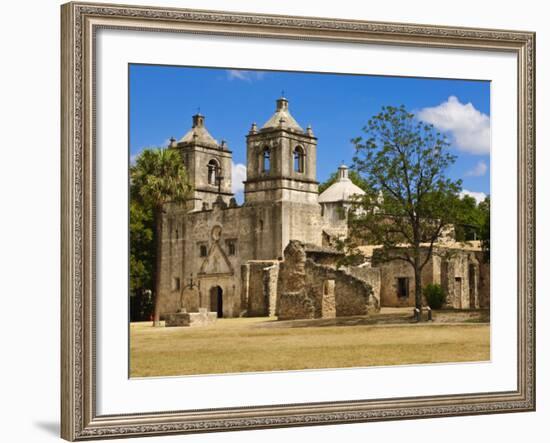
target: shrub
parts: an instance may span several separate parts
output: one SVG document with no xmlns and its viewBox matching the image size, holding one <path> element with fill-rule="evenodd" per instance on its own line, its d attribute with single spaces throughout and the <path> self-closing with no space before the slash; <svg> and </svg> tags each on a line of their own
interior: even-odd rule
<svg viewBox="0 0 550 443">
<path fill-rule="evenodd" d="M 446 295 L 444 291 L 439 284 L 429 284 L 423 289 L 423 293 L 430 308 L 433 309 L 441 309 L 446 300 Z"/>
</svg>

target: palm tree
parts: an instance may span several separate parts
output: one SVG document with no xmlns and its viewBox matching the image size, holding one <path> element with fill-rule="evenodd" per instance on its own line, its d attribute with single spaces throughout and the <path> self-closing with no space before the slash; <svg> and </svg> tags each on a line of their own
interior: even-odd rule
<svg viewBox="0 0 550 443">
<path fill-rule="evenodd" d="M 157 148 L 143 150 L 137 158 L 134 165 L 130 169 L 131 193 L 142 201 L 145 206 L 152 207 L 155 225 L 155 238 L 156 248 L 154 272 L 154 319 L 153 326 L 160 326 L 159 298 L 160 290 L 160 271 L 162 255 L 162 244 L 163 216 L 164 208 L 167 203 L 181 203 L 188 197 L 191 189 L 184 164 L 180 155 L 176 150 Z"/>
</svg>

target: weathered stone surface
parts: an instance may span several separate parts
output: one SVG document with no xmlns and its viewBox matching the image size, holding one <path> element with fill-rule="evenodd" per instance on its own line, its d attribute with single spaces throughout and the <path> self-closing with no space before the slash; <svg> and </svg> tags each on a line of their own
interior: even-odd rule
<svg viewBox="0 0 550 443">
<path fill-rule="evenodd" d="M 321 318 L 336 318 L 336 309 L 335 286 L 335 280 L 325 280 L 324 282 L 321 303 Z"/>
<path fill-rule="evenodd" d="M 354 276 L 345 270 L 315 262 L 307 257 L 305 246 L 300 241 L 291 241 L 285 250 L 284 261 L 280 263 L 278 286 L 279 302 L 277 313 L 278 319 L 290 319 L 294 315 L 300 315 L 293 318 L 310 318 L 309 303 L 313 305 L 313 318 L 330 318 L 338 316 L 366 315 L 370 311 L 379 309 L 379 302 L 373 295 L 372 287 L 365 281 Z M 294 307 L 290 306 L 293 302 L 298 305 Z M 308 310 L 303 307 L 307 304 Z"/>
<path fill-rule="evenodd" d="M 200 312 L 181 312 L 165 314 L 165 327 L 182 327 L 205 326 L 216 322 L 217 318 L 217 312 L 209 312 L 205 309 L 200 309 Z"/>
<path fill-rule="evenodd" d="M 371 302 L 375 311 L 377 310 L 376 306 L 382 306 L 380 301 L 381 281 L 380 269 L 367 266 L 351 266 L 345 270 L 355 277 L 363 281 L 371 286 L 373 292 L 372 293 L 373 300 Z"/>
<path fill-rule="evenodd" d="M 476 309 L 489 306 L 490 265 L 484 262 L 481 251 L 472 247 L 453 245 L 453 247 L 435 246 L 433 255 L 428 261 L 422 272 L 422 288 L 429 284 L 440 284 L 447 295 L 445 307 L 457 309 Z M 380 269 L 380 305 L 388 307 L 415 306 L 415 284 L 413 268 L 409 263 L 399 260 L 388 262 L 383 262 L 379 260 L 375 251 L 373 258 L 373 269 Z M 399 294 L 398 279 L 408 279 L 408 296 L 403 296 Z M 423 248 L 423 254 L 426 254 L 427 248 Z"/>
<path fill-rule="evenodd" d="M 246 297 L 245 306 L 247 316 L 263 316 L 274 315 L 276 299 L 276 295 L 278 268 L 278 260 L 271 261 L 249 261 L 244 265 L 245 269 L 243 276 L 242 285 Z"/>
<path fill-rule="evenodd" d="M 315 305 L 313 300 L 310 296 L 303 292 L 288 292 L 279 294 L 278 316 L 278 320 L 304 319 L 310 319 L 315 318 Z"/>
</svg>

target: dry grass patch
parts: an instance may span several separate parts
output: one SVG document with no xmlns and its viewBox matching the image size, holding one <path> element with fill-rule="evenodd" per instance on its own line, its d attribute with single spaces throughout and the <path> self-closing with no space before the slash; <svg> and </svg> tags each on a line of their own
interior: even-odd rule
<svg viewBox="0 0 550 443">
<path fill-rule="evenodd" d="M 459 325 L 437 324 L 376 326 L 369 325 L 280 328 L 260 327 L 271 321 L 265 318 L 219 319 L 214 325 L 205 327 L 183 328 L 153 328 L 149 322 L 131 324 L 130 357 L 131 377 L 227 373 L 351 367 L 449 362 L 484 361 L 490 359 L 489 348 L 489 324 L 467 324 Z"/>
</svg>

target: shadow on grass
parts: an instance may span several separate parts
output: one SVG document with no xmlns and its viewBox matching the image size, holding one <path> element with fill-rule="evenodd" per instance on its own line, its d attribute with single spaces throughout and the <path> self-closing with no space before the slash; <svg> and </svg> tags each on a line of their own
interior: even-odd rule
<svg viewBox="0 0 550 443">
<path fill-rule="evenodd" d="M 315 319 L 282 320 L 270 319 L 253 325 L 254 328 L 297 328 L 320 327 L 351 326 L 384 325 L 393 325 L 418 324 L 413 317 L 411 310 L 403 310 L 399 312 L 373 314 L 366 316 L 360 316 L 340 317 L 325 319 L 321 318 Z M 433 322 L 421 322 L 420 325 L 439 324 L 447 324 L 451 323 L 458 324 L 487 323 L 491 320 L 489 310 L 448 310 L 443 310 L 433 311 Z"/>
</svg>

